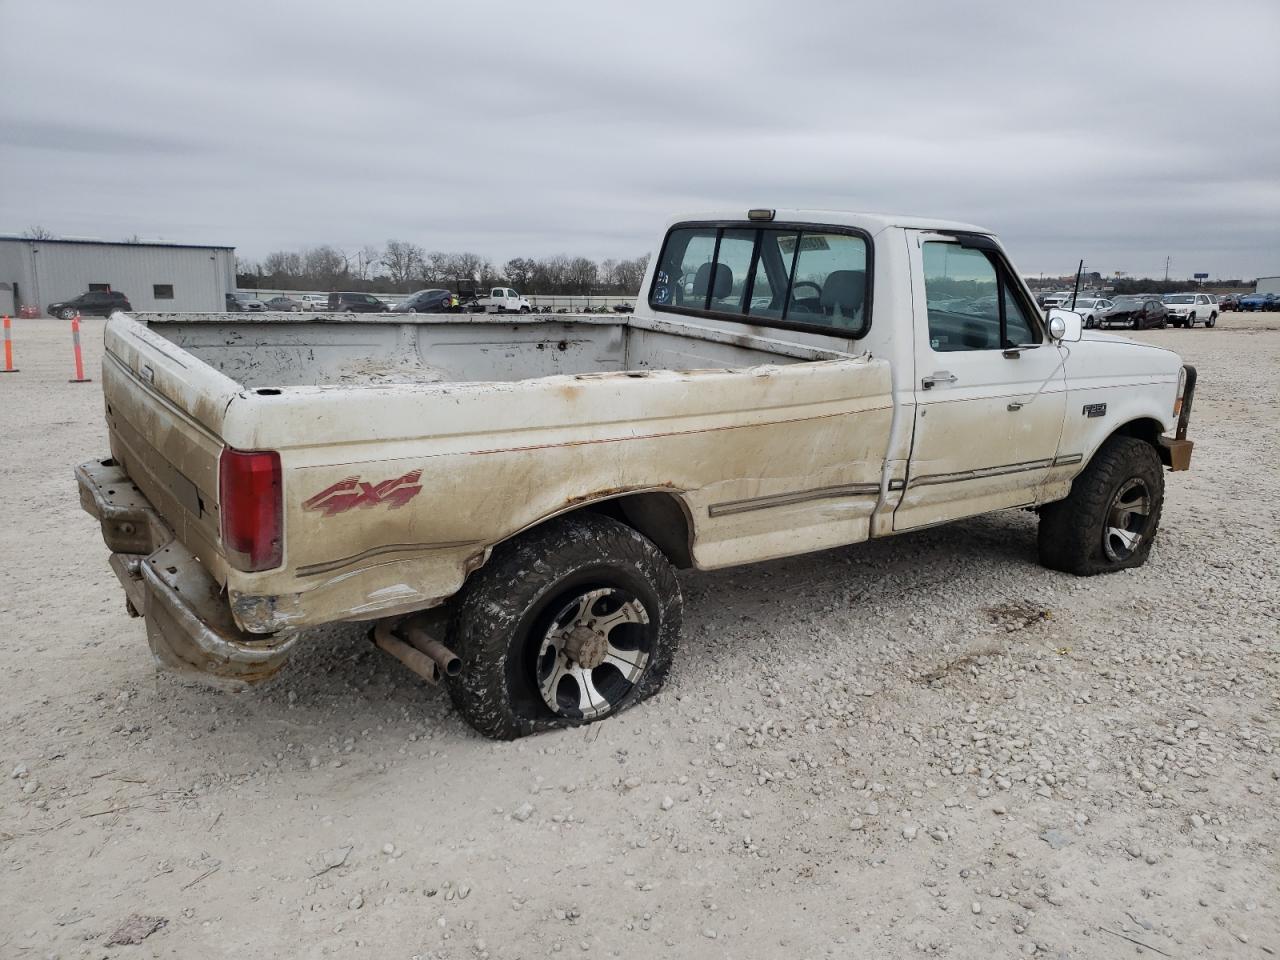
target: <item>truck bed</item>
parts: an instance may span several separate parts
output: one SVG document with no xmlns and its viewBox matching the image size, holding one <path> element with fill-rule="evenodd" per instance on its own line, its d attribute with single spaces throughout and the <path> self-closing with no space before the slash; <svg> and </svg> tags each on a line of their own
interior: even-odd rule
<svg viewBox="0 0 1280 960">
<path fill-rule="evenodd" d="M 629 371 L 719 369 L 847 358 L 847 354 L 766 338 L 732 334 L 695 324 L 620 316 L 495 317 L 491 315 L 424 315 L 346 319 L 333 315 L 300 319 L 291 314 L 255 315 L 251 320 L 236 314 L 159 314 L 145 317 L 147 327 L 247 389 L 299 386 L 351 386 L 364 384 L 517 381 L 542 377 Z"/>
</svg>

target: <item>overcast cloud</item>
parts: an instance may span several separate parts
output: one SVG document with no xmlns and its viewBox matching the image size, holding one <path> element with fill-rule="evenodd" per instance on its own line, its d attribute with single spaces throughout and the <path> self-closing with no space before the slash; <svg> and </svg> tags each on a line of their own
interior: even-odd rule
<svg viewBox="0 0 1280 960">
<path fill-rule="evenodd" d="M 234 244 L 245 258 L 327 242 L 349 249 L 398 237 L 434 249 L 472 249 L 496 260 L 564 252 L 601 258 L 637 255 L 652 248 L 669 216 L 710 207 L 817 207 L 931 215 L 976 222 L 997 230 L 1025 273 L 1065 272 L 1082 256 L 1090 269 L 1163 276 L 1166 254 L 1177 277 L 1199 270 L 1226 277 L 1280 274 L 1280 5 L 1273 0 L 1206 3 L 755 2 L 751 0 L 660 2 L 375 2 L 0 0 L 6 58 L 0 66 L 0 234 L 42 225 L 58 234 Z"/>
</svg>

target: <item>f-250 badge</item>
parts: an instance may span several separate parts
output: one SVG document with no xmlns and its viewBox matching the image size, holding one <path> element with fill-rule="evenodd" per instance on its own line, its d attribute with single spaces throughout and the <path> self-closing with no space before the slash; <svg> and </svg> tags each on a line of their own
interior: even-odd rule
<svg viewBox="0 0 1280 960">
<path fill-rule="evenodd" d="M 320 511 L 326 517 L 332 517 L 358 507 L 362 508 L 388 504 L 390 509 L 396 509 L 404 506 L 423 489 L 419 483 L 422 470 L 414 470 L 399 477 L 374 484 L 363 481 L 358 476 L 348 477 L 332 485 L 304 502 L 302 509 Z"/>
</svg>

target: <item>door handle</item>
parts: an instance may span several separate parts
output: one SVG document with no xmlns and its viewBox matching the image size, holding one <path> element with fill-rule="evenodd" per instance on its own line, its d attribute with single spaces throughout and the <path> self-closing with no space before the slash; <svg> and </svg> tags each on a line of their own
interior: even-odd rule
<svg viewBox="0 0 1280 960">
<path fill-rule="evenodd" d="M 927 390 L 940 383 L 956 383 L 958 378 L 953 374 L 948 371 L 938 371 L 922 378 L 922 388 Z"/>
</svg>

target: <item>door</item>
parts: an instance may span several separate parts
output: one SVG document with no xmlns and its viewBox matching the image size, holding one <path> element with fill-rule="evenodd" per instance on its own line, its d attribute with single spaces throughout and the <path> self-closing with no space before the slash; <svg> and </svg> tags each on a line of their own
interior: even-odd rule
<svg viewBox="0 0 1280 960">
<path fill-rule="evenodd" d="M 915 375 L 915 423 L 906 489 L 895 513 L 894 530 L 904 530 L 1008 507 L 1032 504 L 1057 455 L 1065 409 L 1064 353 L 1046 337 L 1041 314 L 992 239 L 975 235 L 955 236 L 921 233 L 908 236 L 912 273 Z"/>
</svg>

